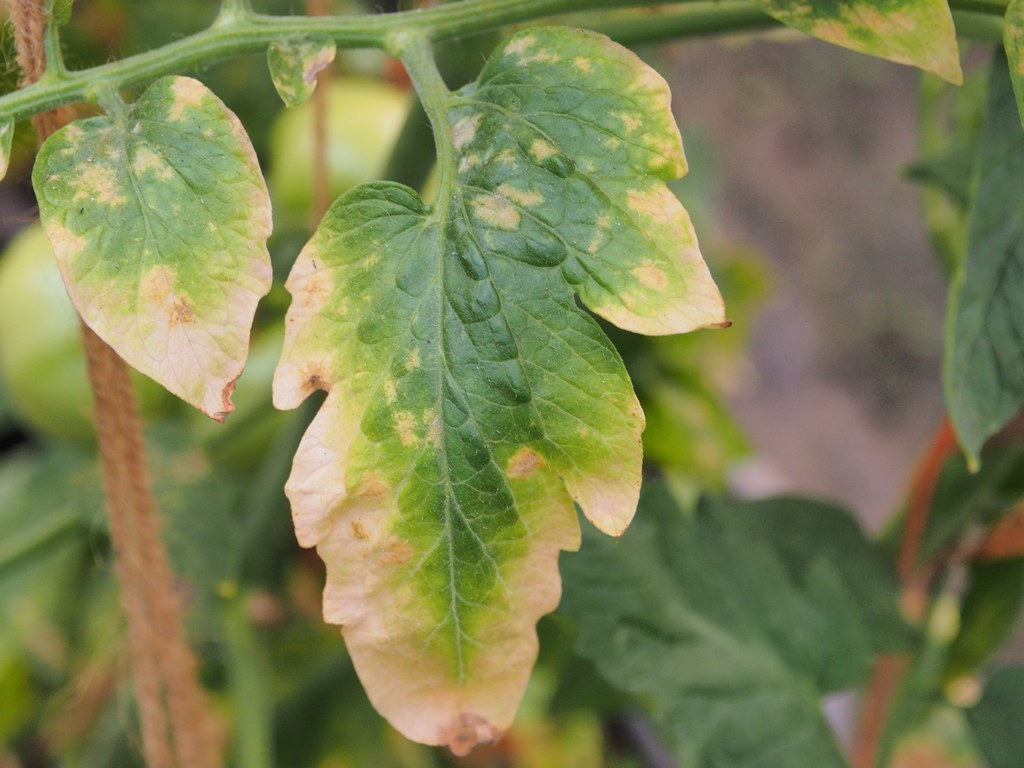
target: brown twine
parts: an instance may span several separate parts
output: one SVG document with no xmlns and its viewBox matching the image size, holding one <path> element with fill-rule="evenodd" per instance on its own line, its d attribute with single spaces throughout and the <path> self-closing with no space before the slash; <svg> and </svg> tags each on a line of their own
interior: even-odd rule
<svg viewBox="0 0 1024 768">
<path fill-rule="evenodd" d="M 196 680 L 196 662 L 185 636 L 182 605 L 174 586 L 174 578 L 159 538 L 156 505 L 147 471 L 140 422 L 127 364 L 84 323 L 80 325 L 94 398 L 97 438 L 102 462 L 112 544 L 128 630 L 130 655 L 140 715 L 143 750 L 149 768 L 215 768 L 219 761 L 219 750 L 207 712 L 206 702 Z M 42 0 L 10 0 L 10 16 L 15 29 L 18 62 L 24 71 L 26 84 L 37 81 L 46 70 L 44 36 L 46 20 Z M 40 143 L 73 118 L 73 110 L 62 107 L 33 118 Z"/>
<path fill-rule="evenodd" d="M 317 73 L 316 79 L 317 84 L 312 97 L 313 115 L 313 195 L 312 228 L 316 229 L 330 205 L 330 197 L 327 155 L 327 145 L 328 89 L 331 77 L 331 67 L 327 66 Z M 327 16 L 330 10 L 326 0 L 307 0 L 306 5 L 307 14 L 311 16 Z"/>
</svg>

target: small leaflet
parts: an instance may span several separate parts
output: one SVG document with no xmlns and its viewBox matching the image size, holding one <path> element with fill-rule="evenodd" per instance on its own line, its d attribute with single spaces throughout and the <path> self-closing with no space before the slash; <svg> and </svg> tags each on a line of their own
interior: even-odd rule
<svg viewBox="0 0 1024 768">
<path fill-rule="evenodd" d="M 12 143 L 14 132 L 14 125 L 13 121 L 8 120 L 0 122 L 0 181 L 5 177 L 9 165 L 12 147 Z"/>
<path fill-rule="evenodd" d="M 317 74 L 330 64 L 336 56 L 336 46 L 333 40 L 326 36 L 317 35 L 313 36 L 293 37 L 275 41 L 268 48 L 268 64 L 273 83 L 279 95 L 288 107 L 294 107 L 306 101 L 312 94 L 316 86 Z"/>
<path fill-rule="evenodd" d="M 755 0 L 756 4 L 779 21 L 806 34 L 849 49 L 921 68 L 955 84 L 963 82 L 955 29 L 947 0 Z"/>
<path fill-rule="evenodd" d="M 258 300 L 270 290 L 271 268 L 266 242 L 271 230 L 270 201 L 255 153 L 238 119 L 199 81 L 183 77 L 160 78 L 123 114 L 76 121 L 51 136 L 41 149 L 32 175 L 41 216 L 69 294 L 86 323 L 130 364 L 218 421 L 233 409 L 231 394 L 246 359 L 250 327 Z"/>
<path fill-rule="evenodd" d="M 1024 407 L 1024 221 L 1024 178 L 1019 170 L 1024 161 L 1024 136 L 1006 62 L 999 54 L 992 63 L 987 110 L 976 167 L 976 182 L 968 226 L 967 253 L 952 282 L 944 364 L 944 389 L 951 420 L 972 468 L 978 467 L 982 445 Z"/>
<path fill-rule="evenodd" d="M 1011 0 L 1003 20 L 1004 46 L 1008 61 L 1009 71 L 1018 107 L 1018 111 L 1024 125 L 1024 0 Z"/>
<path fill-rule="evenodd" d="M 642 413 L 619 354 L 578 300 L 621 327 L 654 335 L 726 324 L 722 300 L 699 251 L 689 217 L 664 183 L 687 170 L 666 82 L 632 53 L 599 34 L 549 26 L 520 33 L 501 46 L 474 83 L 449 96 L 447 122 L 453 153 L 448 182 L 430 207 L 411 189 L 394 183 L 365 184 L 339 197 L 299 256 L 286 285 L 292 296 L 282 357 L 273 382 L 275 406 L 293 409 L 318 388 L 329 393 L 300 445 L 287 487 L 300 544 L 317 548 L 327 567 L 324 615 L 341 626 L 354 664 L 375 707 L 406 737 L 463 753 L 502 734 L 514 716 L 537 653 L 536 621 L 559 601 L 558 553 L 579 546 L 576 503 L 599 530 L 618 537 L 634 515 L 640 486 Z"/>
</svg>

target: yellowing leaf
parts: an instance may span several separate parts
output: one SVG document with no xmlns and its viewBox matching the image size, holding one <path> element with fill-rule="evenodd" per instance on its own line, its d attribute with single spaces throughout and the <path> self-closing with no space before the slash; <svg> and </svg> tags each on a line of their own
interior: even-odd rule
<svg viewBox="0 0 1024 768">
<path fill-rule="evenodd" d="M 946 0 L 755 0 L 756 4 L 781 22 L 809 35 L 853 50 L 921 68 L 956 84 L 962 83 L 963 79 L 952 16 Z"/>
<path fill-rule="evenodd" d="M 663 182 L 684 172 L 685 164 L 664 81 L 631 53 L 598 34 L 553 27 L 516 35 L 490 60 L 476 82 L 444 99 L 437 129 L 451 150 L 433 208 L 408 187 L 384 182 L 360 186 L 338 199 L 298 258 L 286 285 L 294 298 L 286 320 L 285 348 L 274 381 L 275 405 L 292 409 L 317 388 L 330 394 L 301 443 L 287 488 L 300 544 L 317 547 L 327 566 L 324 617 L 341 625 L 354 662 L 373 704 L 407 737 L 463 752 L 498 735 L 512 720 L 537 652 L 534 624 L 559 601 L 558 552 L 579 545 L 574 501 L 600 530 L 619 536 L 633 517 L 640 484 L 642 414 L 617 352 L 575 297 L 621 326 L 656 334 L 724 324 L 723 304 L 700 255 L 689 219 Z"/>
<path fill-rule="evenodd" d="M 288 107 L 294 107 L 307 100 L 312 94 L 316 86 L 316 75 L 334 60 L 336 53 L 336 45 L 331 38 L 324 36 L 309 36 L 288 38 L 274 41 L 268 49 L 268 64 L 274 86 L 281 98 Z"/>
<path fill-rule="evenodd" d="M 54 134 L 42 147 L 32 176 L 42 218 L 71 298 L 87 324 L 133 366 L 215 419 L 221 420 L 234 408 L 229 398 L 246 359 L 249 331 L 257 302 L 269 289 L 272 271 L 265 243 L 271 228 L 269 197 L 251 144 L 236 117 L 201 82 L 177 76 L 156 81 L 124 114 L 77 121 Z"/>
</svg>

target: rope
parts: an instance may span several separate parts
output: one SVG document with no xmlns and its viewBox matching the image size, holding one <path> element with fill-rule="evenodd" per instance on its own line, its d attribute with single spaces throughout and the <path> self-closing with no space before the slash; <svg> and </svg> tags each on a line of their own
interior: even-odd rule
<svg viewBox="0 0 1024 768">
<path fill-rule="evenodd" d="M 139 710 L 144 755 L 149 768 L 217 768 L 220 753 L 205 700 L 196 680 L 196 662 L 185 636 L 182 605 L 174 586 L 174 578 L 160 539 L 156 504 L 146 466 L 140 420 L 127 364 L 83 322 L 81 332 L 93 394 L 98 445 L 102 464 L 112 546 L 128 630 L 130 658 Z M 37 81 L 45 71 L 45 12 L 42 0 L 10 0 L 10 17 L 15 30 L 17 57 L 26 84 Z M 73 111 L 64 106 L 33 118 L 40 144 L 73 118 Z"/>
</svg>

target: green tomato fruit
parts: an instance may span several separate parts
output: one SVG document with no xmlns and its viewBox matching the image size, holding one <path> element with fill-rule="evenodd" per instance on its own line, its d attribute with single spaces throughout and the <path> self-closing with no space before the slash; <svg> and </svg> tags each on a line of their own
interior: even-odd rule
<svg viewBox="0 0 1024 768">
<path fill-rule="evenodd" d="M 327 92 L 327 161 L 331 199 L 359 184 L 380 178 L 408 113 L 410 98 L 408 93 L 384 81 L 370 78 L 351 77 L 330 82 Z M 295 108 L 282 112 L 272 128 L 270 144 L 271 150 L 268 182 L 276 213 L 286 221 L 307 216 L 313 201 L 314 136 L 313 130 L 314 112 L 311 100 Z"/>
<path fill-rule="evenodd" d="M 78 315 L 68 297 L 49 243 L 40 225 L 34 224 L 15 236 L 0 259 L 0 379 L 16 418 L 30 429 L 42 435 L 84 444 L 93 443 L 95 436 L 92 415 L 92 398 L 80 336 Z M 173 399 L 161 386 L 137 374 L 134 379 L 141 411 L 150 414 L 166 407 Z"/>
</svg>

